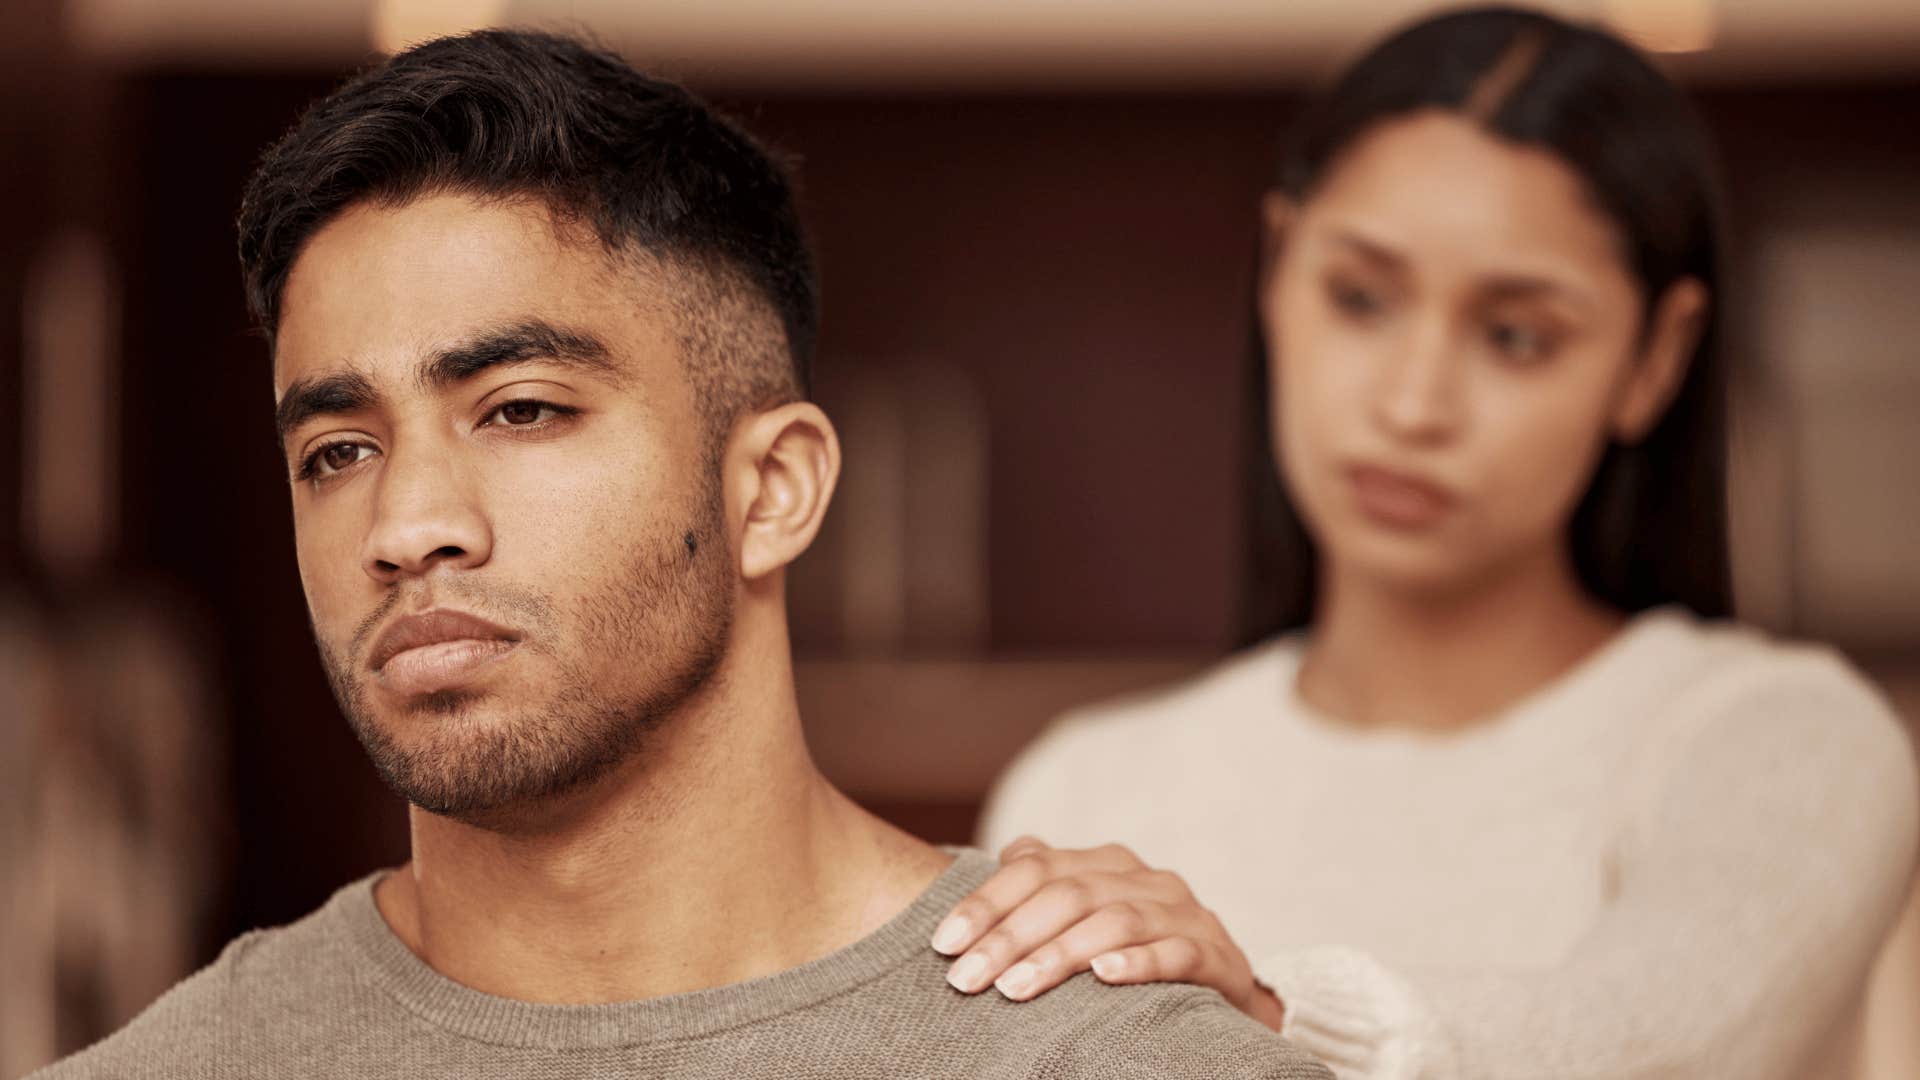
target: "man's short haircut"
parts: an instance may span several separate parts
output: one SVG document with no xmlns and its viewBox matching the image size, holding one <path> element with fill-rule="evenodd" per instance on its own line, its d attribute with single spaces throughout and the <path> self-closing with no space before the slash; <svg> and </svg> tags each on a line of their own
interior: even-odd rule
<svg viewBox="0 0 1920 1080">
<path fill-rule="evenodd" d="M 278 329 L 285 282 L 306 241 L 343 210 L 366 201 L 393 207 L 432 194 L 461 194 L 488 200 L 531 198 L 543 203 L 559 222 L 587 225 L 611 253 L 636 256 L 668 290 L 664 299 L 680 323 L 680 343 L 703 417 L 722 434 L 741 411 L 807 396 L 817 319 L 817 290 L 812 259 L 794 207 L 786 170 L 755 140 L 680 86 L 646 76 L 607 51 L 550 33 L 487 30 L 425 42 L 361 73 L 309 108 L 290 131 L 267 151 L 246 187 L 238 219 L 239 251 L 249 307 L 271 346 Z"/>
</svg>

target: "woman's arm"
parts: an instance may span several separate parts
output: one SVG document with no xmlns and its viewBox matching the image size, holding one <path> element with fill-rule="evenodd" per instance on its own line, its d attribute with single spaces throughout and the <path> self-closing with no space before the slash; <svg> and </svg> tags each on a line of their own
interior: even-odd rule
<svg viewBox="0 0 1920 1080">
<path fill-rule="evenodd" d="M 1890 711 L 1838 665 L 1794 659 L 1727 698 L 1663 762 L 1649 763 L 1617 866 L 1617 894 L 1561 965 L 1536 972 L 1393 971 L 1357 951 L 1317 950 L 1262 961 L 1256 968 L 1296 1002 L 1289 1033 L 1306 1045 L 1346 1043 L 1350 1075 L 1386 1077 L 1797 1077 L 1829 1064 L 1808 1057 L 1854 1001 L 1910 884 L 1918 810 L 1912 750 Z M 1378 1033 L 1354 1045 L 1355 1028 Z"/>
<path fill-rule="evenodd" d="M 1260 958 L 1252 966 L 1286 1005 L 1285 1035 L 1329 1061 L 1345 1078 L 1795 1076 L 1818 1064 L 1806 1058 L 1853 1000 L 1907 887 L 1914 851 L 1917 808 L 1911 749 L 1886 706 L 1835 663 L 1794 656 L 1692 712 L 1679 712 L 1673 742 L 1643 764 L 1621 802 L 1628 819 L 1613 871 L 1613 893 L 1595 923 L 1559 966 L 1535 971 L 1398 971 L 1368 953 L 1364 942 Z M 1152 933 L 1174 930 L 1200 953 L 1232 946 L 1172 899 L 1142 895 L 1169 915 Z M 1056 907 L 1078 897 L 1116 904 L 1110 877 L 1101 890 L 1052 890 L 1044 902 Z M 1217 963 L 1186 981 L 1209 982 L 1232 966 Z M 1044 940 L 1000 943 L 1016 959 Z M 1061 908 L 1048 917 L 1058 923 L 1073 915 Z"/>
</svg>

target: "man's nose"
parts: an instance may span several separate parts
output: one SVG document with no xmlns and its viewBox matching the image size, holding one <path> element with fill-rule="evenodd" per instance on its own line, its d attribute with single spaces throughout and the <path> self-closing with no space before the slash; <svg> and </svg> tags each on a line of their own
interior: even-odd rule
<svg viewBox="0 0 1920 1080">
<path fill-rule="evenodd" d="M 393 584 L 407 577 L 425 575 L 443 562 L 469 569 L 484 564 L 491 556 L 491 531 L 489 522 L 470 487 L 450 460 L 422 451 L 391 454 L 379 474 L 374 519 L 366 539 L 362 562 L 367 574 L 383 584 Z"/>
</svg>

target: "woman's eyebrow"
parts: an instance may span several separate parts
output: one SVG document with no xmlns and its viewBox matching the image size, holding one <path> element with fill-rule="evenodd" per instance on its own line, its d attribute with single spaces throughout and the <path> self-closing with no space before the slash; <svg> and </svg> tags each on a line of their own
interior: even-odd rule
<svg viewBox="0 0 1920 1080">
<path fill-rule="evenodd" d="M 1382 243 L 1350 229 L 1335 230 L 1332 236 L 1333 243 L 1349 249 L 1368 261 L 1391 267 L 1401 267 L 1406 261 L 1399 253 Z"/>
<path fill-rule="evenodd" d="M 1536 299 L 1561 302 L 1583 313 L 1589 313 L 1593 306 L 1592 298 L 1583 290 L 1551 277 L 1522 274 L 1504 274 L 1489 278 L 1481 290 L 1489 302 L 1520 301 Z"/>
<path fill-rule="evenodd" d="M 603 339 L 589 332 L 557 325 L 541 318 L 531 318 L 481 331 L 458 343 L 441 348 L 420 363 L 415 376 L 422 389 L 440 389 L 465 380 L 496 366 L 534 362 L 558 363 L 617 381 L 623 373 Z"/>
<path fill-rule="evenodd" d="M 1594 300 L 1586 291 L 1558 277 L 1547 274 L 1510 272 L 1492 274 L 1478 289 L 1490 301 L 1541 299 L 1562 301 L 1584 313 L 1592 310 Z M 1363 259 L 1389 269 L 1399 269 L 1405 267 L 1405 260 L 1397 251 L 1352 229 L 1339 229 L 1330 237 L 1334 243 L 1352 251 Z"/>
</svg>

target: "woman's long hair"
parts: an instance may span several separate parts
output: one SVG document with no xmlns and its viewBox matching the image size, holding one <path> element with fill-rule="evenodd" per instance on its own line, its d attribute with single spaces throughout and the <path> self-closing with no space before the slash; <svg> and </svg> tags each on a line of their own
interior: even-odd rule
<svg viewBox="0 0 1920 1080">
<path fill-rule="evenodd" d="M 1581 582 L 1593 595 L 1626 613 L 1677 602 L 1706 617 L 1730 614 L 1731 588 L 1726 515 L 1726 376 L 1719 350 L 1721 196 L 1705 130 L 1685 96 L 1634 50 L 1609 35 L 1526 10 L 1494 6 L 1441 15 L 1400 31 L 1360 59 L 1304 115 L 1285 151 L 1275 187 L 1299 202 L 1309 198 L 1343 151 L 1384 122 L 1422 109 L 1443 108 L 1469 115 L 1500 139 L 1548 150 L 1574 170 L 1614 225 L 1643 296 L 1642 330 L 1666 287 L 1687 276 L 1701 280 L 1710 294 L 1704 324 L 1682 387 L 1657 426 L 1635 445 L 1610 444 L 1570 523 L 1571 552 Z M 1248 401 L 1255 440 L 1249 455 L 1251 570 L 1243 621 L 1244 641 L 1304 626 L 1313 618 L 1318 555 L 1275 469 L 1266 344 L 1255 316 Z"/>
</svg>

